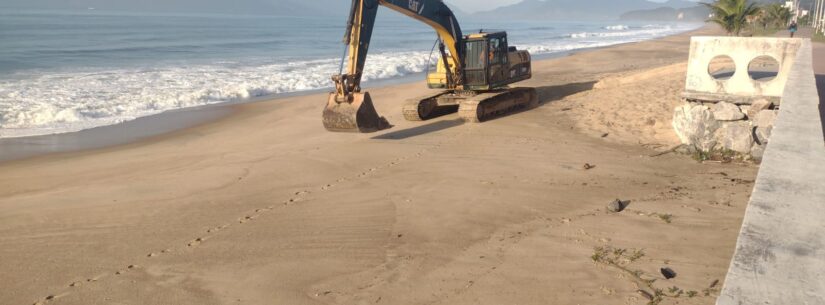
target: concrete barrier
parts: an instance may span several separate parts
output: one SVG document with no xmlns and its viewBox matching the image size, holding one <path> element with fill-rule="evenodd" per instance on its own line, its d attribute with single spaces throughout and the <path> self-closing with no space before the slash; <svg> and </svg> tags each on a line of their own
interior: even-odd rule
<svg viewBox="0 0 825 305">
<path fill-rule="evenodd" d="M 717 300 L 717 305 L 752 305 L 761 304 L 788 305 L 825 305 L 825 142 L 819 110 L 819 99 L 813 70 L 811 41 L 799 40 L 798 54 L 788 61 L 788 69 L 781 96 L 782 102 L 771 140 L 767 147 L 738 239 L 735 253 L 720 296 Z M 771 94 L 775 88 L 765 88 L 764 93 Z"/>
<path fill-rule="evenodd" d="M 737 104 L 749 104 L 756 99 L 768 99 L 778 104 L 801 43 L 801 39 L 773 38 L 710 37 L 693 37 L 691 41 L 686 86 L 682 97 L 689 100 L 711 101 L 715 102 L 722 101 L 731 102 Z M 764 56 L 771 57 L 779 63 L 778 75 L 773 79 L 768 81 L 760 81 L 752 79 L 748 72 L 750 64 L 756 59 Z M 727 55 L 735 64 L 735 73 L 728 79 L 716 79 L 709 72 L 709 67 L 713 59 Z"/>
</svg>

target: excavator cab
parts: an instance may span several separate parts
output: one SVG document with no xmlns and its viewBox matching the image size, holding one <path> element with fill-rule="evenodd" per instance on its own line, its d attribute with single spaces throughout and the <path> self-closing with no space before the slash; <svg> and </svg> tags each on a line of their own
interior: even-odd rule
<svg viewBox="0 0 825 305">
<path fill-rule="evenodd" d="M 465 45 L 464 86 L 465 90 L 491 90 L 531 78 L 530 56 L 527 51 L 519 51 L 513 47 L 509 47 L 506 32 L 483 33 L 472 34 L 465 37 Z"/>
<path fill-rule="evenodd" d="M 526 51 L 521 51 L 509 46 L 506 32 L 499 32 L 489 33 L 481 32 L 481 33 L 465 36 L 464 55 L 464 90 L 488 91 L 531 78 L 530 54 Z M 447 88 L 447 71 L 443 61 L 439 61 L 435 73 L 430 73 L 427 77 L 428 86 L 432 89 L 440 89 Z M 452 58 L 448 58 L 448 64 L 453 65 Z"/>
</svg>

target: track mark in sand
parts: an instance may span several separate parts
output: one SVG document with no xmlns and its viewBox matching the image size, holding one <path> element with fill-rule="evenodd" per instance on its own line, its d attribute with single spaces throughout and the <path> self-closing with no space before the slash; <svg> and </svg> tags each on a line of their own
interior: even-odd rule
<svg viewBox="0 0 825 305">
<path fill-rule="evenodd" d="M 533 236 L 571 224 L 587 218 L 607 215 L 599 209 L 595 211 L 555 218 L 546 217 L 543 212 L 536 210 L 537 217 L 522 223 L 508 225 L 493 233 L 484 241 L 471 245 L 458 254 L 455 261 L 472 265 L 462 267 L 463 272 L 437 275 L 437 271 L 431 274 L 435 276 L 431 281 L 442 281 L 437 291 L 430 291 L 423 294 L 432 296 L 429 300 L 424 300 L 421 304 L 435 304 L 450 303 L 449 299 L 464 294 L 472 289 L 487 277 L 493 274 L 507 261 L 507 255 L 523 241 Z M 394 279 L 408 277 L 407 273 L 416 272 L 419 268 L 416 263 L 419 259 L 413 254 L 408 255 L 391 250 L 388 254 L 388 261 L 383 264 L 372 269 L 371 273 L 364 273 L 365 283 L 352 291 L 341 292 L 337 294 L 349 296 L 343 303 L 356 303 L 373 299 L 378 292 L 392 290 Z M 335 291 L 334 287 L 325 286 L 320 291 Z M 316 297 L 321 298 L 325 296 L 316 294 Z M 444 281 L 444 276 L 450 280 Z M 354 279 L 345 279 L 349 281 Z"/>
<path fill-rule="evenodd" d="M 39 300 L 34 302 L 33 305 L 43 305 L 45 304 L 56 300 L 69 294 L 65 293 L 62 293 L 64 294 L 51 294 Z"/>
<path fill-rule="evenodd" d="M 194 247 L 198 246 L 205 241 L 206 241 L 207 238 L 203 237 L 199 237 L 191 241 L 186 245 L 189 247 Z"/>
<path fill-rule="evenodd" d="M 288 199 L 282 202 L 282 207 L 288 207 L 306 201 L 308 196 L 313 193 L 308 189 L 316 189 L 322 192 L 328 192 L 334 190 L 337 183 L 342 183 L 371 177 L 383 170 L 391 168 L 399 165 L 406 161 L 413 160 L 420 158 L 436 149 L 440 148 L 444 143 L 455 142 L 454 139 L 460 137 L 460 133 L 431 145 L 428 148 L 424 148 L 409 155 L 395 158 L 390 161 L 378 166 L 371 167 L 354 175 L 346 176 L 335 179 L 334 183 L 325 183 L 320 185 L 296 192 Z M 194 249 L 201 245 L 216 234 L 231 227 L 232 223 L 223 224 L 206 230 L 207 235 L 195 238 L 186 243 L 183 249 Z M 238 225 L 249 223 L 265 214 L 276 210 L 278 206 L 273 203 L 267 206 L 255 209 L 253 213 L 248 213 L 236 220 Z M 94 283 L 99 281 L 110 275 L 120 276 L 128 273 L 128 271 L 138 268 L 138 265 L 132 264 L 123 269 L 86 279 L 87 284 Z M 60 294 L 52 294 L 34 302 L 34 305 L 42 305 L 69 294 L 66 290 Z M 150 252 L 145 255 L 145 259 L 151 259 L 163 255 L 174 254 L 172 249 L 167 248 L 159 252 Z M 66 289 L 78 289 L 84 286 L 81 282 L 73 282 L 66 285 Z M 247 168 L 246 171 L 239 181 L 249 175 Z M 181 251 L 174 251 L 178 254 L 187 252 Z"/>
<path fill-rule="evenodd" d="M 220 231 L 229 227 L 229 225 L 227 224 L 219 226 L 206 230 L 206 233 L 214 233 Z"/>
</svg>

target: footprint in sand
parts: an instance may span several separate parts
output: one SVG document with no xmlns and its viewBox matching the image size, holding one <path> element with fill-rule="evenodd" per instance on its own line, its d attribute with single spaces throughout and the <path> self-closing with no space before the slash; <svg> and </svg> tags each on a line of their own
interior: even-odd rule
<svg viewBox="0 0 825 305">
<path fill-rule="evenodd" d="M 106 276 L 108 274 L 100 274 L 100 275 L 90 278 L 86 279 L 86 282 L 90 282 L 89 283 L 98 281 L 100 279 Z"/>
<path fill-rule="evenodd" d="M 35 305 L 42 305 L 57 298 L 59 296 L 53 295 L 47 295 L 42 301 L 38 301 L 33 304 Z"/>
<path fill-rule="evenodd" d="M 205 242 L 205 238 L 200 237 L 192 241 L 187 244 L 188 247 L 192 247 L 200 245 L 204 240 Z"/>
</svg>

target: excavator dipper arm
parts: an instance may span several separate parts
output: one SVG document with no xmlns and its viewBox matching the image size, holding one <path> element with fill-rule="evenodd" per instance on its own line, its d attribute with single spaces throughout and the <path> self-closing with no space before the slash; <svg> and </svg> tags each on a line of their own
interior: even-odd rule
<svg viewBox="0 0 825 305">
<path fill-rule="evenodd" d="M 440 0 L 353 0 L 344 41 L 348 48 L 348 62 L 346 74 L 334 75 L 335 92 L 331 93 L 323 115 L 325 127 L 331 131 L 372 132 L 391 127 L 388 122 L 377 114 L 369 94 L 361 91 L 361 83 L 379 4 L 425 23 L 435 29 L 440 39 L 449 52 L 446 56 L 452 57 L 452 64 L 448 69 L 450 89 L 460 88 L 463 81 L 461 65 L 463 64 L 463 33 L 452 11 Z"/>
</svg>

